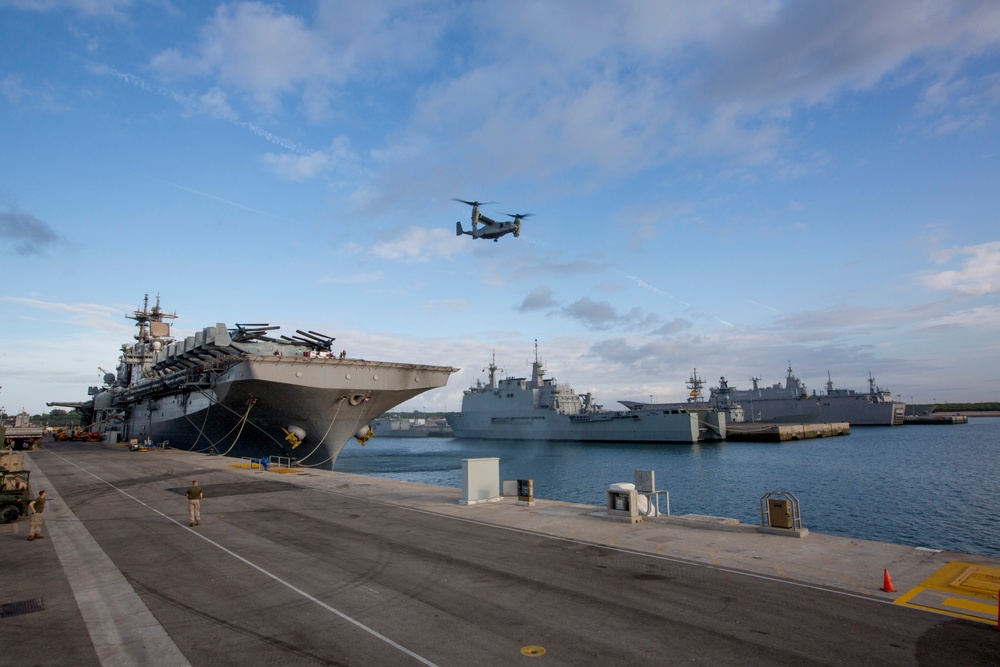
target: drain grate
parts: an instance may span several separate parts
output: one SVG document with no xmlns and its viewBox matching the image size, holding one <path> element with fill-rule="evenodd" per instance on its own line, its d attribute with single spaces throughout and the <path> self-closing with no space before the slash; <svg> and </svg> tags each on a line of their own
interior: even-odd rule
<svg viewBox="0 0 1000 667">
<path fill-rule="evenodd" d="M 0 618 L 3 618 L 31 613 L 44 610 L 41 597 L 29 600 L 0 604 Z"/>
</svg>

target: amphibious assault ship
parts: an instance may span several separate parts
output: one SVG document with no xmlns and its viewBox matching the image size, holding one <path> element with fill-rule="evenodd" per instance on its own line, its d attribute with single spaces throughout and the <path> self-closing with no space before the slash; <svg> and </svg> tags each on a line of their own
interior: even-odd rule
<svg viewBox="0 0 1000 667">
<path fill-rule="evenodd" d="M 607 411 L 594 403 L 590 393 L 579 395 L 569 385 L 557 383 L 555 379 L 545 378 L 543 364 L 539 361 L 537 343 L 531 378 L 508 377 L 498 381 L 495 360 L 489 364 L 489 383 L 480 382 L 464 392 L 461 413 L 447 418 L 457 438 L 510 440 L 653 443 L 693 443 L 705 440 L 723 440 L 725 436 L 725 416 L 718 411 L 712 424 L 701 419 L 698 411 L 683 406 L 655 409 L 640 405 L 628 411 Z"/>
<path fill-rule="evenodd" d="M 719 386 L 711 388 L 710 403 L 721 409 L 727 410 L 736 405 L 741 405 L 747 422 L 774 422 L 817 423 L 847 422 L 853 426 L 881 425 L 890 426 L 903 424 L 905 420 L 905 403 L 893 401 L 891 393 L 877 386 L 874 378 L 869 374 L 869 391 L 865 392 L 835 388 L 829 374 L 825 393 L 809 393 L 808 389 L 793 373 L 789 364 L 784 386 L 777 382 L 768 388 L 759 386 L 759 378 L 751 378 L 752 389 L 740 390 L 730 387 L 724 376 L 720 380 Z"/>
<path fill-rule="evenodd" d="M 272 337 L 280 327 L 263 324 L 216 324 L 178 342 L 171 338 L 168 320 L 177 317 L 160 309 L 159 298 L 151 309 L 147 295 L 142 309 L 125 316 L 137 323 L 136 343 L 123 344 L 117 373 L 105 373 L 103 387 L 90 387 L 91 400 L 79 403 L 48 403 L 78 409 L 86 422 L 105 431 L 116 431 L 120 437 L 194 451 L 241 457 L 285 456 L 303 466 L 332 469 L 341 450 L 352 436 L 363 444 L 372 434 L 369 424 L 386 411 L 426 391 L 443 386 L 456 368 L 347 358 L 346 352 L 333 353 L 333 338 L 316 332 L 297 330 L 295 336 Z"/>
</svg>

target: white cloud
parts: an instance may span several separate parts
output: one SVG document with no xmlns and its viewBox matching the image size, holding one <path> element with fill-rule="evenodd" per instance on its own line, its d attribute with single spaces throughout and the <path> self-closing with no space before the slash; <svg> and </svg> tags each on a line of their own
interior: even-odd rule
<svg viewBox="0 0 1000 667">
<path fill-rule="evenodd" d="M 370 250 L 370 254 L 381 259 L 400 260 L 409 263 L 424 263 L 436 259 L 447 258 L 460 251 L 463 247 L 461 241 L 453 234 L 441 229 L 430 229 L 419 227 L 411 227 L 396 234 L 392 239 L 376 243 Z"/>
<path fill-rule="evenodd" d="M 942 264 L 956 260 L 960 260 L 958 268 L 923 275 L 923 282 L 932 289 L 954 291 L 961 294 L 977 296 L 1000 291 L 1000 242 L 990 242 L 978 245 L 960 247 L 943 250 L 935 254 L 935 261 Z"/>
<path fill-rule="evenodd" d="M 316 17 L 306 18 L 285 11 L 284 7 L 256 2 L 239 2 L 220 5 L 212 19 L 203 27 L 199 44 L 188 53 L 179 48 L 166 49 L 152 59 L 151 64 L 164 78 L 173 79 L 213 75 L 221 85 L 233 88 L 250 97 L 261 111 L 272 114 L 281 110 L 283 98 L 301 94 L 303 109 L 313 121 L 323 117 L 333 98 L 332 89 L 361 76 L 378 76 L 380 71 L 393 72 L 425 60 L 426 50 L 435 48 L 443 24 L 436 14 L 435 3 L 320 3 Z"/>
<path fill-rule="evenodd" d="M 328 168 L 330 164 L 330 157 L 326 154 L 318 151 L 307 155 L 298 155 L 265 153 L 262 158 L 265 164 L 278 176 L 287 180 L 300 180 L 312 177 Z"/>
<path fill-rule="evenodd" d="M 315 151 L 305 154 L 284 154 L 266 153 L 262 158 L 265 164 L 278 176 L 287 180 L 302 180 L 310 178 L 330 169 L 339 167 L 343 169 L 356 163 L 356 157 L 350 149 L 347 137 L 339 137 L 331 145 L 327 151 Z"/>
</svg>

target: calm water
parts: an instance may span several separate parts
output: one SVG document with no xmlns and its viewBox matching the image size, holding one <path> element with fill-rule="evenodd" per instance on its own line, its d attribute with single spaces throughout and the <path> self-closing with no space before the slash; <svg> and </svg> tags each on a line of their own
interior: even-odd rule
<svg viewBox="0 0 1000 667">
<path fill-rule="evenodd" d="M 671 514 L 701 514 L 734 518 L 751 525 L 760 523 L 760 497 L 770 491 L 789 491 L 800 500 L 803 526 L 815 532 L 1000 557 L 1000 418 L 975 418 L 963 425 L 853 428 L 850 436 L 785 443 L 726 443 L 695 445 L 670 445 L 513 442 L 428 438 L 374 438 L 363 448 L 352 441 L 340 455 L 336 467 L 338 471 L 460 488 L 463 458 L 500 457 L 501 479 L 534 479 L 535 497 L 605 506 L 607 485 L 616 482 L 632 482 L 634 469 L 654 469 L 658 489 L 670 491 Z"/>
</svg>

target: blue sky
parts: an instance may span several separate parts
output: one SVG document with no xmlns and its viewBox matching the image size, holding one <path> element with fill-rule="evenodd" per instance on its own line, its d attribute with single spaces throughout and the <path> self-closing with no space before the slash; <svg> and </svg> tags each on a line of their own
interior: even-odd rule
<svg viewBox="0 0 1000 667">
<path fill-rule="evenodd" d="M 494 354 L 507 375 L 527 375 L 535 339 L 552 376 L 612 407 L 618 399 L 680 401 L 693 368 L 712 385 L 724 374 L 735 387 L 782 381 L 789 362 L 809 387 L 821 390 L 829 372 L 836 386 L 864 389 L 868 375 L 907 402 L 1000 400 L 1000 232 L 1000 4 L 991 1 L 857 2 L 516 2 L 133 2 L 126 0 L 0 0 L 0 323 L 0 406 L 47 412 L 46 401 L 82 400 L 135 332 L 126 315 L 148 295 L 179 315 L 173 332 L 181 336 L 215 323 L 260 322 L 328 333 L 353 357 L 460 366 L 449 385 L 406 404 L 411 409 L 453 410 Z M 532 212 L 520 236 L 490 242 L 454 234 L 470 212 L 454 198 L 496 201 L 485 214 Z"/>
</svg>

